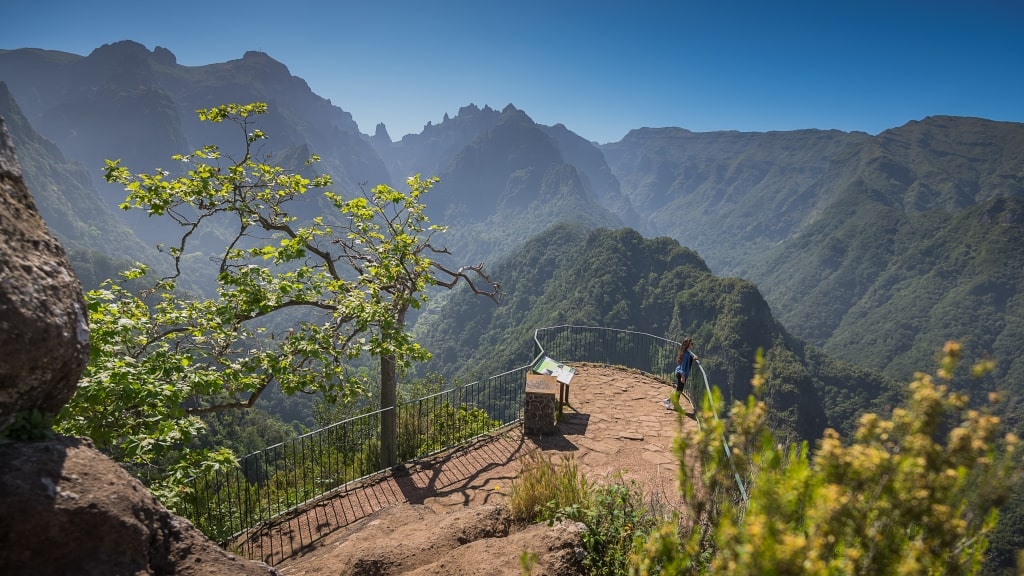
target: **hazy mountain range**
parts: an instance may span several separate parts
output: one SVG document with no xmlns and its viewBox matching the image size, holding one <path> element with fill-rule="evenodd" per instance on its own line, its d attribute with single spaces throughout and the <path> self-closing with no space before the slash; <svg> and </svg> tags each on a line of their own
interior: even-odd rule
<svg viewBox="0 0 1024 576">
<path fill-rule="evenodd" d="M 171 230 L 143 219 L 145 215 L 115 211 L 122 193 L 101 182 L 103 160 L 117 157 L 136 172 L 169 166 L 171 155 L 216 142 L 230 149 L 228 135 L 196 120 L 195 109 L 230 102 L 267 101 L 272 109 L 261 126 L 271 137 L 268 151 L 280 164 L 296 163 L 315 151 L 342 192 L 382 182 L 400 187 L 406 176 L 418 173 L 442 178 L 426 200 L 432 220 L 449 226 L 448 245 L 467 263 L 483 260 L 493 267 L 515 258 L 531 239 L 557 225 L 634 230 L 648 238 L 669 237 L 698 254 L 711 274 L 745 278 L 762 294 L 773 315 L 790 334 L 844 360 L 903 379 L 914 369 L 929 368 L 944 339 L 962 339 L 971 355 L 991 354 L 999 360 L 997 373 L 984 387 L 1008 386 L 1013 407 L 1024 370 L 1015 347 L 1024 340 L 1024 236 L 1024 125 L 973 118 L 929 117 L 873 135 L 826 130 L 757 133 L 731 132 L 694 133 L 681 128 L 638 128 L 618 142 L 597 146 L 560 125 L 544 127 L 510 104 L 500 110 L 468 103 L 456 115 L 393 142 L 382 124 L 370 135 L 361 133 L 344 107 L 317 96 L 283 64 L 263 53 L 249 52 L 238 60 L 195 67 L 180 66 L 171 52 L 126 41 L 102 46 L 87 56 L 35 49 L 0 50 L 0 102 L 43 215 L 73 251 L 100 251 L 112 259 L 144 259 Z M 628 313 L 587 319 L 646 329 L 656 324 Z M 87 284 L 98 280 L 108 268 L 80 256 Z M 568 317 L 553 310 L 550 316 L 530 317 L 534 325 Z M 605 273 L 576 260 L 577 276 Z M 685 328 L 664 321 L 657 325 L 668 335 Z M 623 286 L 643 281 L 624 269 Z M 605 296 L 610 311 L 618 293 Z"/>
<path fill-rule="evenodd" d="M 969 359 L 992 355 L 998 369 L 980 382 L 961 378 L 955 384 L 975 395 L 999 389 L 1009 426 L 1024 429 L 1024 363 L 1019 352 L 1024 342 L 1024 124 L 955 117 L 926 117 L 875 135 L 811 129 L 785 132 L 691 132 L 683 128 L 636 128 L 618 142 L 597 146 L 560 125 L 543 126 L 509 103 L 500 109 L 468 103 L 453 116 L 393 142 L 383 124 L 364 135 L 342 107 L 314 94 L 305 82 L 267 54 L 250 51 L 238 60 L 195 67 L 180 66 L 170 51 L 126 41 L 100 47 L 86 56 L 36 49 L 0 50 L 0 107 L 41 214 L 71 253 L 73 264 L 88 288 L 115 274 L 124 261 L 159 259 L 153 246 L 178 231 L 135 212 L 119 211 L 123 191 L 102 182 L 104 159 L 120 158 L 134 172 L 172 167 L 171 155 L 218 143 L 230 154 L 232 134 L 198 122 L 194 110 L 231 102 L 266 101 L 271 107 L 260 127 L 271 136 L 264 153 L 289 168 L 316 152 L 342 194 L 384 182 L 397 187 L 412 173 L 442 178 L 425 200 L 433 222 L 448 225 L 447 244 L 464 264 L 485 261 L 506 292 L 501 307 L 460 292 L 440 298 L 418 320 L 414 330 L 436 357 L 425 368 L 464 378 L 488 375 L 526 362 L 532 328 L 563 323 L 600 325 L 680 338 L 690 333 L 717 383 L 734 398 L 747 394 L 754 349 L 766 349 L 773 423 L 784 434 L 816 439 L 825 425 L 848 431 L 860 411 L 890 406 L 898 394 L 894 382 L 933 367 L 936 352 L 948 338 L 963 341 Z M 301 210 L 314 215 L 321 208 L 314 201 Z"/>
</svg>

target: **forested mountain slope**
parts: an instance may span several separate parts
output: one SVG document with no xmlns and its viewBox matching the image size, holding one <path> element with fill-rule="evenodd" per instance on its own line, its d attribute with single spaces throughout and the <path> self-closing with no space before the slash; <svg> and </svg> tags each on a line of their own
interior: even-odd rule
<svg viewBox="0 0 1024 576">
<path fill-rule="evenodd" d="M 80 163 L 67 159 L 56 145 L 41 136 L 33 129 L 11 96 L 4 83 L 0 80 L 0 112 L 13 139 L 17 144 L 16 150 L 26 183 L 32 194 L 40 214 L 68 252 L 80 281 L 85 289 L 97 288 L 103 280 L 114 276 L 130 262 L 151 260 L 156 251 L 146 247 L 131 230 L 120 221 L 100 198 L 93 185 L 89 170 Z"/>
<path fill-rule="evenodd" d="M 760 133 L 738 132 L 714 132 L 696 133 L 680 128 L 646 128 L 631 131 L 621 142 L 601 146 L 609 166 L 621 185 L 622 190 L 639 214 L 645 217 L 651 233 L 671 236 L 702 254 L 716 272 L 731 274 L 745 263 L 759 258 L 763 249 L 789 237 L 809 218 L 832 199 L 820 184 L 836 156 L 845 153 L 870 139 L 867 134 L 817 130 Z"/>
<path fill-rule="evenodd" d="M 31 126 L 54 146 L 38 147 L 29 135 L 21 146 L 23 164 L 64 165 L 43 155 L 62 151 L 67 163 L 81 162 L 85 173 L 97 182 L 105 158 L 121 158 L 135 171 L 174 166 L 169 156 L 229 137 L 198 122 L 194 109 L 232 101 L 268 100 L 271 110 L 259 127 L 272 136 L 267 150 L 278 163 L 295 168 L 312 152 L 324 158 L 317 169 L 334 175 L 338 192 L 353 194 L 361 183 L 400 182 L 411 173 L 442 178 L 425 200 L 433 223 L 450 226 L 445 241 L 460 263 L 496 262 L 554 223 L 568 222 L 590 227 L 631 227 L 645 235 L 673 237 L 697 252 L 714 272 L 756 282 L 779 320 L 795 335 L 852 362 L 883 369 L 896 378 L 931 362 L 935 348 L 948 338 L 963 339 L 972 353 L 990 353 L 1001 361 L 993 385 L 1001 386 L 1018 372 L 1013 351 L 1020 346 L 1021 315 L 1017 288 L 1023 279 L 1016 199 L 1024 195 L 1024 125 L 971 118 L 931 117 L 874 135 L 826 130 L 757 133 L 725 132 L 694 133 L 681 128 L 645 128 L 632 131 L 620 142 L 597 146 L 560 125 L 540 126 L 511 104 L 500 110 L 472 105 L 394 143 L 382 124 L 371 138 L 362 134 L 347 112 L 314 94 L 304 82 L 266 54 L 251 51 L 238 60 L 196 67 L 180 66 L 171 52 L 126 41 L 102 46 L 86 56 L 34 49 L 0 50 L 0 73 Z M 65 207 L 51 218 L 56 232 L 70 238 L 90 226 L 112 231 L 95 212 L 97 202 L 61 184 Z M 166 241 L 169 231 L 138 212 L 117 215 L 150 245 Z M 109 207 L 121 202 L 123 192 L 105 184 L 96 188 Z M 300 215 L 317 215 L 323 206 L 313 201 Z"/>
<path fill-rule="evenodd" d="M 988 385 L 1014 388 L 1014 398 L 1024 391 L 1018 351 L 1024 336 L 1024 125 L 955 118 L 933 118 L 883 133 L 849 157 L 835 163 L 831 169 L 840 184 L 832 202 L 791 239 L 765 250 L 762 259 L 744 266 L 742 275 L 758 283 L 784 325 L 838 357 L 882 369 L 893 377 L 903 379 L 932 360 L 936 349 L 947 339 L 962 340 L 970 356 L 990 355 L 997 359 L 997 371 Z"/>
<path fill-rule="evenodd" d="M 634 130 L 621 142 L 601 147 L 625 194 L 641 213 L 647 213 L 656 231 L 677 238 L 699 252 L 715 270 L 749 279 L 758 285 L 777 317 L 792 333 L 851 363 L 882 369 L 890 376 L 901 380 L 933 362 L 935 351 L 949 338 L 963 341 L 970 356 L 992 355 L 999 362 L 997 371 L 986 384 L 970 383 L 973 388 L 1018 388 L 1021 381 L 1017 350 L 1024 341 L 1024 315 L 1019 294 L 1024 281 L 1024 230 L 1021 226 L 1021 200 L 1024 196 L 1024 124 L 955 117 L 931 117 L 874 135 L 817 131 L 777 133 L 691 133 L 682 129 Z"/>
<path fill-rule="evenodd" d="M 465 380 L 496 374 L 530 362 L 530 339 L 536 327 L 569 324 L 636 330 L 678 339 L 690 334 L 696 339 L 695 349 L 714 382 L 731 398 L 744 399 L 748 393 L 755 350 L 765 349 L 770 382 L 767 394 L 775 425 L 789 437 L 818 438 L 826 424 L 848 430 L 857 412 L 895 399 L 893 384 L 881 375 L 838 362 L 788 334 L 776 320 L 755 286 L 741 279 L 716 277 L 697 254 L 668 238 L 645 239 L 632 229 L 588 230 L 580 226 L 557 225 L 537 236 L 492 270 L 495 278 L 501 279 L 505 296 L 499 307 L 466 293 L 454 296 L 441 309 L 420 319 L 416 330 L 435 359 L 425 368 L 445 372 Z"/>
</svg>

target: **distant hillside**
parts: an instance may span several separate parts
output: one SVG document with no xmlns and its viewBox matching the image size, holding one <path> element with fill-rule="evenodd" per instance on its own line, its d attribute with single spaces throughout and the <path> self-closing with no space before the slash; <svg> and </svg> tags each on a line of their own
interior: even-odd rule
<svg viewBox="0 0 1024 576">
<path fill-rule="evenodd" d="M 494 127 L 497 123 L 501 113 L 485 105 L 482 109 L 472 104 L 460 108 L 455 117 L 444 116 L 442 123 L 435 125 L 429 122 L 419 134 L 407 134 L 399 142 L 392 142 L 383 124 L 379 124 L 371 141 L 374 148 L 385 162 L 393 179 L 400 180 L 418 173 L 425 176 L 438 175 L 445 171 L 460 151 L 471 142 Z"/>
<path fill-rule="evenodd" d="M 305 81 L 291 75 L 285 66 L 262 53 L 250 51 L 237 61 L 193 67 L 179 65 L 171 51 L 158 47 L 151 51 L 136 42 L 124 41 L 99 47 L 86 57 L 63 53 L 31 49 L 0 50 L 0 80 L 5 81 L 33 127 L 68 156 L 87 167 L 108 206 L 115 207 L 124 197 L 119 189 L 102 183 L 103 160 L 119 158 L 134 171 L 175 170 L 171 155 L 187 152 L 208 144 L 223 144 L 226 155 L 238 149 L 237 135 L 219 126 L 199 123 L 195 110 L 232 102 L 267 101 L 271 112 L 261 119 L 261 128 L 271 136 L 269 147 L 262 150 L 290 168 L 301 169 L 301 161 L 314 151 L 323 158 L 318 168 L 334 177 L 338 190 L 356 191 L 361 182 L 387 183 L 389 177 L 384 165 L 348 114 L 312 92 Z M 134 212 L 120 216 L 149 241 L 160 242 L 170 230 Z M 319 207 L 311 207 L 308 213 L 319 212 Z"/>
<path fill-rule="evenodd" d="M 713 270 L 746 278 L 758 284 L 779 320 L 794 334 L 838 357 L 901 379 L 933 364 L 935 352 L 948 339 L 963 340 L 972 359 L 990 355 L 998 360 L 998 371 L 987 383 L 960 383 L 971 388 L 1013 390 L 1006 407 L 1011 414 L 1020 411 L 1022 366 L 1016 351 L 1024 342 L 1024 309 L 1020 296 L 1024 281 L 1024 233 L 1020 209 L 1024 193 L 1024 125 L 972 118 L 932 117 L 874 135 L 818 131 L 774 133 L 692 133 L 682 129 L 634 130 L 623 141 L 601 147 L 624 193 L 658 233 L 676 237 L 702 254 Z"/>
<path fill-rule="evenodd" d="M 755 350 L 765 349 L 770 383 L 767 395 L 776 427 L 791 436 L 818 438 L 826 424 L 848 431 L 856 414 L 868 406 L 879 406 L 894 399 L 893 384 L 879 374 L 838 362 L 791 336 L 776 322 L 756 287 L 743 280 L 714 276 L 697 254 L 669 238 L 645 239 L 633 230 L 588 230 L 580 226 L 558 225 L 537 236 L 492 270 L 506 295 L 500 306 L 463 292 L 455 296 L 434 313 L 420 319 L 416 329 L 424 344 L 434 353 L 434 360 L 424 368 L 467 379 L 489 376 L 530 362 L 528 343 L 536 327 L 567 324 L 637 330 L 678 339 L 690 334 L 695 338 L 697 351 L 715 383 L 731 398 L 744 399 L 749 392 Z"/>
<path fill-rule="evenodd" d="M 97 288 L 103 280 L 114 276 L 133 261 L 152 261 L 156 251 L 147 247 L 109 210 L 96 191 L 88 169 L 80 163 L 67 159 L 55 145 L 35 132 L 11 96 L 5 83 L 0 80 L 0 114 L 17 146 L 16 150 L 25 180 L 41 215 L 67 251 L 76 273 L 85 289 Z"/>
<path fill-rule="evenodd" d="M 680 128 L 647 129 L 631 130 L 621 142 L 601 146 L 614 176 L 620 181 L 622 190 L 652 233 L 674 237 L 702 254 L 716 272 L 731 274 L 747 262 L 758 259 L 764 249 L 791 236 L 799 227 L 831 201 L 829 191 L 820 184 L 835 158 L 870 140 L 868 134 L 815 130 L 759 133 L 727 132 L 694 133 Z"/>
<path fill-rule="evenodd" d="M 590 228 L 629 227 L 645 235 L 672 237 L 697 252 L 714 273 L 754 281 L 789 332 L 838 356 L 902 379 L 910 369 L 929 366 L 935 349 L 946 339 L 964 339 L 971 354 L 993 354 L 1001 362 L 991 386 L 1003 387 L 1020 373 L 1016 359 L 1024 317 L 1018 295 L 1023 275 L 1017 214 L 1024 189 L 1024 125 L 972 118 L 930 117 L 874 135 L 825 130 L 755 133 L 731 132 L 696 133 L 680 128 L 636 129 L 619 142 L 596 146 L 561 126 L 542 126 L 510 104 L 500 110 L 468 104 L 456 114 L 393 143 L 382 124 L 371 137 L 360 133 L 348 112 L 320 97 L 269 55 L 251 51 L 238 60 L 195 67 L 180 66 L 170 51 L 125 41 L 99 47 L 87 56 L 35 49 L 0 50 L 0 75 L 30 126 L 96 183 L 104 158 L 121 158 L 136 171 L 170 166 L 169 155 L 210 143 L 226 143 L 226 131 L 197 122 L 193 110 L 226 102 L 268 101 L 271 111 L 260 126 L 271 135 L 273 159 L 294 168 L 312 152 L 324 158 L 318 168 L 335 176 L 337 191 L 353 194 L 361 184 L 400 183 L 411 173 L 442 177 L 425 200 L 433 223 L 450 226 L 445 241 L 459 263 L 496 263 L 554 224 L 571 223 Z M 53 215 L 56 231 L 70 237 L 101 219 L 91 215 L 96 202 L 63 185 L 66 209 Z M 149 244 L 164 241 L 172 231 L 138 213 L 115 214 Z M 121 190 L 95 186 L 109 207 L 121 201 Z M 46 150 L 28 142 L 20 147 L 25 165 Z M 314 201 L 300 211 L 304 217 L 319 213 L 323 207 Z"/>
<path fill-rule="evenodd" d="M 1024 125 L 958 118 L 932 118 L 885 132 L 832 165 L 833 200 L 788 240 L 765 250 L 762 258 L 743 267 L 742 274 L 760 284 L 784 325 L 839 357 L 877 367 L 900 379 L 933 360 L 935 351 L 946 339 L 962 339 L 972 357 L 988 354 L 1000 361 L 995 379 L 1019 387 L 1024 373 L 1017 351 L 1024 340 L 1024 157 Z"/>
</svg>

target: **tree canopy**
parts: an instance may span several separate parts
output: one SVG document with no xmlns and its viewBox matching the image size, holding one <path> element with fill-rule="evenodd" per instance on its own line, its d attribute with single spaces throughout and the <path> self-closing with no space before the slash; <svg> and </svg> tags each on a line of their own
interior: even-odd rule
<svg viewBox="0 0 1024 576">
<path fill-rule="evenodd" d="M 450 269 L 431 258 L 448 251 L 435 247 L 430 240 L 444 228 L 428 223 L 421 198 L 438 179 L 409 178 L 407 193 L 383 184 L 349 197 L 330 191 L 331 177 L 312 172 L 318 158 L 312 155 L 299 171 L 275 165 L 261 147 L 267 138 L 253 120 L 268 109 L 265 103 L 225 105 L 197 111 L 202 121 L 233 124 L 243 137 L 241 152 L 235 159 L 214 145 L 172 158 L 185 167 L 177 176 L 166 170 L 134 174 L 118 160 L 107 160 L 105 179 L 124 185 L 127 196 L 121 208 L 145 210 L 150 216 L 170 218 L 183 232 L 163 249 L 172 262 L 172 274 L 153 280 L 143 264 L 87 294 L 93 355 L 75 396 L 58 418 L 61 431 L 87 436 L 152 483 L 163 499 L 174 499 L 174 489 L 196 472 L 233 461 L 227 450 L 187 450 L 188 443 L 202 431 L 201 413 L 252 406 L 269 385 L 278 385 L 285 393 L 305 392 L 322 394 L 330 401 L 345 401 L 362 395 L 370 383 L 365 371 L 351 370 L 353 361 L 366 356 L 388 359 L 393 386 L 394 370 L 430 356 L 405 330 L 404 313 L 426 301 L 428 286 L 450 287 L 465 280 L 474 291 L 496 297 L 498 285 L 485 276 L 482 264 Z M 333 208 L 328 214 L 301 218 L 296 211 L 309 205 Z M 301 198 L 313 189 L 322 193 L 312 202 Z M 213 287 L 211 296 L 197 294 L 205 284 Z"/>
</svg>

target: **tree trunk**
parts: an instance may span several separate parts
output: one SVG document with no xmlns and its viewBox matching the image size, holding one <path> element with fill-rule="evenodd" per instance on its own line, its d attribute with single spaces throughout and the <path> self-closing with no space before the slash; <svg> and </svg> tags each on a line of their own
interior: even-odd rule
<svg viewBox="0 0 1024 576">
<path fill-rule="evenodd" d="M 397 380 L 396 359 L 394 355 L 381 356 L 381 419 L 380 450 L 381 466 L 383 470 L 398 464 L 396 413 L 397 393 Z"/>
<path fill-rule="evenodd" d="M 397 359 L 395 355 L 382 355 L 380 368 L 381 410 L 380 456 L 382 470 L 398 465 L 397 412 Z M 404 330 L 407 307 L 397 310 L 395 327 L 400 330 Z"/>
</svg>

